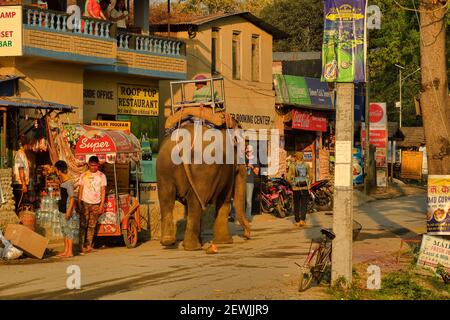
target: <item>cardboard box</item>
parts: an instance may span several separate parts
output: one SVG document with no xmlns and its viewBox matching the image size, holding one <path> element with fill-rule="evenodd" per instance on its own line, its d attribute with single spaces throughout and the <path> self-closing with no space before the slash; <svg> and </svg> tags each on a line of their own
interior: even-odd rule
<svg viewBox="0 0 450 320">
<path fill-rule="evenodd" d="M 28 227 L 18 224 L 8 224 L 6 229 L 5 236 L 14 246 L 23 251 L 27 255 L 38 259 L 42 259 L 48 244 L 49 240 L 46 238 L 32 231 Z"/>
</svg>

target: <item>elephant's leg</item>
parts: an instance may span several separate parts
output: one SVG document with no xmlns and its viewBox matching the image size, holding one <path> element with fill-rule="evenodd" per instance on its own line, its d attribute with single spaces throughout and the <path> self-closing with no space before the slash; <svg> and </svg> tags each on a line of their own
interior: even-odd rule
<svg viewBox="0 0 450 320">
<path fill-rule="evenodd" d="M 161 240 L 161 244 L 165 246 L 170 246 L 176 243 L 176 233 L 175 226 L 173 220 L 173 211 L 175 203 L 176 197 L 176 193 L 175 189 L 173 185 L 168 186 L 166 185 L 160 184 L 158 190 L 158 194 L 160 206 L 161 216 L 161 225 L 162 229 Z"/>
<path fill-rule="evenodd" d="M 202 246 L 199 240 L 200 234 L 200 224 L 201 216 L 203 212 L 200 204 L 197 198 L 192 194 L 187 203 L 188 209 L 188 213 L 186 229 L 183 244 L 185 250 L 200 250 Z"/>
<path fill-rule="evenodd" d="M 229 236 L 228 223 L 228 217 L 230 212 L 231 206 L 230 208 L 231 202 L 229 198 L 223 201 L 218 201 L 216 211 L 217 209 L 217 214 L 214 226 L 214 237 L 213 242 L 217 244 L 226 244 L 233 243 L 233 239 Z"/>
<path fill-rule="evenodd" d="M 246 188 L 246 180 L 247 178 L 245 165 L 239 165 L 236 174 L 235 178 L 234 197 L 234 203 L 238 220 L 244 230 L 243 237 L 250 240 L 250 225 L 245 215 L 245 210 Z"/>
</svg>

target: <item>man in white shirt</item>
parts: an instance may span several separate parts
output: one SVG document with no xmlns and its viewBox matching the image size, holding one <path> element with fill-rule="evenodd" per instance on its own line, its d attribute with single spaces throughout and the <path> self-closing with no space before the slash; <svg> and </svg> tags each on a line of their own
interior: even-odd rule
<svg viewBox="0 0 450 320">
<path fill-rule="evenodd" d="M 95 230 L 97 223 L 98 216 L 104 212 L 104 205 L 107 181 L 106 176 L 99 170 L 99 159 L 95 156 L 91 156 L 88 162 L 89 170 L 84 173 L 80 176 L 79 183 L 78 208 L 80 208 L 80 249 L 82 253 L 87 253 L 92 251 L 92 247 Z M 84 247 L 85 237 L 88 244 L 86 248 Z"/>
</svg>

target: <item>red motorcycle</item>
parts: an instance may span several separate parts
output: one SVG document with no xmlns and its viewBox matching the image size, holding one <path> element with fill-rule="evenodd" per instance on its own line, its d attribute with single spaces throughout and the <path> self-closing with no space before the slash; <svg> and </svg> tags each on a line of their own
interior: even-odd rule
<svg viewBox="0 0 450 320">
<path fill-rule="evenodd" d="M 261 189 L 260 193 L 261 203 L 261 207 L 262 211 L 266 213 L 270 213 L 277 217 L 284 218 L 286 215 L 286 211 L 283 206 L 286 202 L 282 193 L 282 189 L 275 183 L 270 178 L 267 183 L 263 183 Z"/>
</svg>

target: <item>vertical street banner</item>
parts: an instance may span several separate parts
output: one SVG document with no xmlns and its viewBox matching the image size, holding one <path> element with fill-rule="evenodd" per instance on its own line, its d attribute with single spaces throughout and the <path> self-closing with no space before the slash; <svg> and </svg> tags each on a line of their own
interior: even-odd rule
<svg viewBox="0 0 450 320">
<path fill-rule="evenodd" d="M 427 231 L 428 235 L 450 235 L 450 175 L 428 175 L 428 194 L 427 227 Z"/>
<path fill-rule="evenodd" d="M 366 50 L 366 8 L 367 4 L 366 0 L 324 0 L 324 35 L 322 47 L 322 75 L 321 80 L 325 82 L 365 82 Z"/>
</svg>

